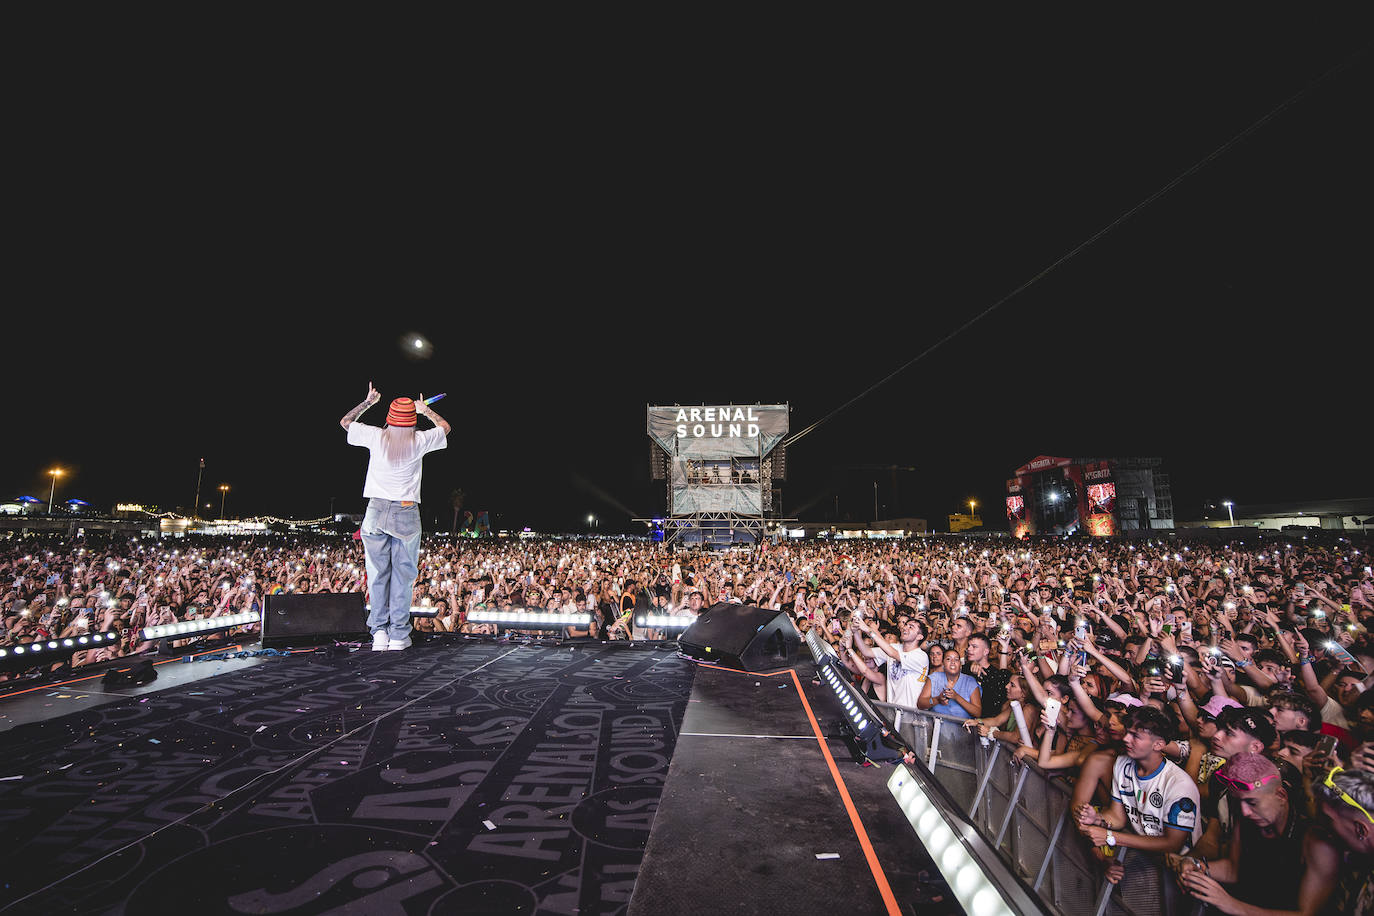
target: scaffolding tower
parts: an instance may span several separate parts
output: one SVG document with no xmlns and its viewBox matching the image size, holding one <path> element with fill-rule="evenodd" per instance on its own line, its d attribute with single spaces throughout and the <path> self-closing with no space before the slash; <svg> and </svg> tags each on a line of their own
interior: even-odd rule
<svg viewBox="0 0 1374 916">
<path fill-rule="evenodd" d="M 791 520 L 779 518 L 780 485 L 786 476 L 786 457 L 781 442 L 789 430 L 790 405 L 732 405 L 648 406 L 647 413 L 652 479 L 665 481 L 667 513 L 661 518 L 639 520 L 662 527 L 664 543 L 690 542 L 707 546 L 757 542 L 782 523 Z"/>
</svg>

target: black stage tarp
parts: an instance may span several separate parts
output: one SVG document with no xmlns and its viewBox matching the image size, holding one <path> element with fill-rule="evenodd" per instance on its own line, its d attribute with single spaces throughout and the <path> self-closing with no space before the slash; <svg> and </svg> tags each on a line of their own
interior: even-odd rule
<svg viewBox="0 0 1374 916">
<path fill-rule="evenodd" d="M 864 766 L 850 753 L 834 696 L 813 681 L 813 664 L 765 675 L 697 665 L 668 648 L 582 642 L 557 648 L 443 637 L 394 653 L 300 654 L 185 680 L 202 662 L 174 666 L 179 684 L 0 732 L 0 832 L 4 845 L 0 914 L 360 914 L 535 913 L 598 914 L 882 912 L 958 913 L 958 909 L 885 785 L 891 766 Z M 7 713 L 57 711 L 63 694 L 0 697 Z"/>
<path fill-rule="evenodd" d="M 461 913 L 623 912 L 631 895 L 696 668 L 670 650 L 646 648 L 545 647 L 435 640 L 396 654 L 356 651 L 341 657 L 301 655 L 0 733 L 0 832 L 4 845 L 0 913 L 31 913 Z"/>
<path fill-rule="evenodd" d="M 804 662 L 792 670 L 763 675 L 702 665 L 696 676 L 628 915 L 827 913 L 844 914 L 919 913 L 926 916 L 963 913 L 886 786 L 892 766 L 862 763 L 843 737 L 842 712 L 829 688 L 813 683 L 814 665 Z"/>
</svg>

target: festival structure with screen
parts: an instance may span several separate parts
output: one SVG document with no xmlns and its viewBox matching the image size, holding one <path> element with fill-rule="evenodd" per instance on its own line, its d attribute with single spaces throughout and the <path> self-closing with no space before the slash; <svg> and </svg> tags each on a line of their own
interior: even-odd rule
<svg viewBox="0 0 1374 916">
<path fill-rule="evenodd" d="M 1041 455 L 1015 471 L 1015 476 L 1007 481 L 1006 511 L 1012 533 L 1018 537 L 1034 534 L 1084 534 L 1108 536 L 1124 531 L 1174 527 L 1172 499 L 1168 475 L 1161 471 L 1159 458 L 1101 458 L 1075 459 Z"/>
<path fill-rule="evenodd" d="M 789 432 L 789 405 L 751 405 L 671 406 L 647 406 L 647 428 L 651 441 L 651 477 L 667 482 L 667 510 L 664 518 L 652 520 L 666 542 L 714 544 L 758 541 L 780 502 L 777 486 L 786 476 L 785 447 L 780 444 Z"/>
</svg>

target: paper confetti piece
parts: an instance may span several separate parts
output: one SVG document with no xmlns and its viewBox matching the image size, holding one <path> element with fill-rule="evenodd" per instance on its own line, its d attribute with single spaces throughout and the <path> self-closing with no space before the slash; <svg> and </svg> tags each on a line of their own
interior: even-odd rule
<svg viewBox="0 0 1374 916">
<path fill-rule="evenodd" d="M 23 778 L 22 774 L 18 775 L 4 777 L 0 777 L 0 781 L 5 781 L 18 780 Z"/>
<path fill-rule="evenodd" d="M 839 859 L 839 853 L 819 853 L 821 854 L 816 854 L 815 858 L 819 860 L 832 859 Z"/>
<path fill-rule="evenodd" d="M 483 821 L 484 827 L 485 825 L 488 830 L 492 830 L 496 829 L 496 825 L 492 821 L 488 819 Z M 18 778 L 17 776 L 13 778 Z"/>
<path fill-rule="evenodd" d="M 259 726 L 255 733 L 260 733 L 265 730 L 266 730 L 267 726 L 263 725 L 264 726 Z"/>
<path fill-rule="evenodd" d="M 155 744 L 159 744 L 161 743 L 159 739 L 149 738 L 149 743 Z"/>
</svg>

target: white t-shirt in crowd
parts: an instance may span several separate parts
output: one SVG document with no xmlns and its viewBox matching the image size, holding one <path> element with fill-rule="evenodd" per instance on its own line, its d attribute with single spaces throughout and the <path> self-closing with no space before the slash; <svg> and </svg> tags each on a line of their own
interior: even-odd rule
<svg viewBox="0 0 1374 916">
<path fill-rule="evenodd" d="M 889 643 L 890 647 L 899 654 L 901 660 L 886 657 L 887 670 L 886 671 L 887 681 L 886 702 L 918 709 L 917 702 L 929 674 L 929 658 L 926 652 L 919 648 L 904 652 L 900 643 Z"/>
<path fill-rule="evenodd" d="M 1189 836 L 1183 845 L 1184 852 L 1201 836 L 1200 796 L 1197 784 L 1182 768 L 1166 759 L 1155 772 L 1143 777 L 1138 775 L 1135 761 L 1123 754 L 1115 761 L 1111 795 L 1122 803 L 1133 831 L 1144 836 L 1163 836 L 1165 828 L 1188 831 Z"/>
<path fill-rule="evenodd" d="M 1342 706 L 1333 698 L 1328 696 L 1326 701 L 1320 709 L 1321 722 L 1333 725 L 1347 731 L 1351 731 L 1351 724 Z"/>
<path fill-rule="evenodd" d="M 368 498 L 418 502 L 420 497 L 423 456 L 428 452 L 446 447 L 446 435 L 441 427 L 415 431 L 413 437 L 397 437 L 396 442 L 389 442 L 388 430 L 355 421 L 347 429 L 348 444 L 369 448 L 370 454 L 363 495 Z"/>
</svg>

